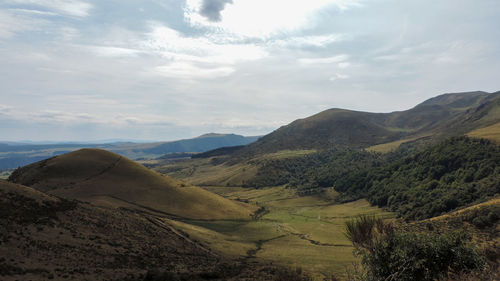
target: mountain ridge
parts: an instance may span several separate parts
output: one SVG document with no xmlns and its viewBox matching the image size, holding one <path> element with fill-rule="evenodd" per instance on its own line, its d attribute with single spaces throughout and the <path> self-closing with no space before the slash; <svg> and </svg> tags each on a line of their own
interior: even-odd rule
<svg viewBox="0 0 500 281">
<path fill-rule="evenodd" d="M 298 119 L 264 136 L 234 153 L 237 156 L 248 156 L 253 154 L 272 153 L 280 150 L 313 149 L 327 149 L 334 146 L 346 146 L 356 148 L 364 148 L 409 138 L 418 139 L 419 136 L 432 136 L 437 137 L 464 134 L 475 129 L 488 126 L 500 122 L 500 91 L 491 93 L 477 91 L 474 92 L 450 93 L 434 97 L 423 102 L 408 110 L 385 113 L 375 113 L 334 108 L 323 111 L 306 118 Z"/>
</svg>

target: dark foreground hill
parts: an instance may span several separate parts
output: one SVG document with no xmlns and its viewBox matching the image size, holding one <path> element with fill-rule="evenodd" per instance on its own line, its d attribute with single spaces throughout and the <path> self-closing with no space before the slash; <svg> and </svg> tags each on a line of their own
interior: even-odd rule
<svg viewBox="0 0 500 281">
<path fill-rule="evenodd" d="M 206 280 L 270 280 L 272 269 L 257 265 L 248 265 L 226 259 L 214 253 L 203 245 L 193 240 L 186 234 L 172 227 L 167 219 L 163 219 L 146 214 L 123 209 L 119 210 L 103 208 L 84 203 L 59 199 L 27 187 L 0 180 L 0 280 Z"/>
<path fill-rule="evenodd" d="M 342 109 L 330 109 L 309 117 L 297 120 L 261 138 L 257 141 L 232 153 L 232 155 L 250 157 L 257 154 L 271 153 L 282 150 L 315 149 L 321 150 L 339 146 L 355 148 L 363 148 L 405 139 L 410 140 L 431 136 L 436 137 L 458 135 L 480 128 L 500 123 L 500 92 L 493 93 L 479 92 L 468 92 L 442 95 L 426 101 L 409 110 L 389 113 L 374 113 L 354 111 Z"/>
<path fill-rule="evenodd" d="M 55 157 L 20 168 L 13 172 L 9 179 L 10 181 L 32 187 L 38 190 L 65 198 L 82 200 L 103 206 L 131 208 L 185 218 L 208 219 L 249 219 L 255 208 L 246 204 L 229 200 L 198 187 L 189 185 L 165 175 L 162 175 L 117 154 L 103 150 L 95 149 L 84 149 Z"/>
</svg>

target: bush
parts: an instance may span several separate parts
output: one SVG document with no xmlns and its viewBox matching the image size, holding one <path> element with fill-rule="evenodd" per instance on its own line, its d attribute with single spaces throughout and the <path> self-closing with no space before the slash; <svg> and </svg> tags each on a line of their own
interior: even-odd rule
<svg viewBox="0 0 500 281">
<path fill-rule="evenodd" d="M 376 219 L 372 217 L 360 217 L 353 221 L 346 223 L 346 235 L 356 248 L 355 254 L 361 257 L 361 262 L 363 269 L 356 280 L 377 281 L 388 280 L 411 281 L 425 281 L 442 280 L 452 274 L 468 274 L 476 272 L 482 272 L 485 268 L 485 260 L 471 244 L 471 237 L 462 232 L 453 232 L 444 234 L 409 232 L 405 231 L 399 232 L 393 227 L 385 223 L 380 219 Z"/>
</svg>

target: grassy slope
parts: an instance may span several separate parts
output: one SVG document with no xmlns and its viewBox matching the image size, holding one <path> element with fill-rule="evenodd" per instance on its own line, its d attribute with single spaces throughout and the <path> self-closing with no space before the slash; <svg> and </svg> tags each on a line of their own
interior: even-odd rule
<svg viewBox="0 0 500 281">
<path fill-rule="evenodd" d="M 439 216 L 428 219 L 428 220 L 433 221 L 445 220 L 445 219 L 459 215 L 476 209 L 486 207 L 484 206 L 496 205 L 500 205 L 500 197 L 498 198 L 491 199 L 485 202 L 480 203 L 452 212 Z"/>
<path fill-rule="evenodd" d="M 500 122 L 493 125 L 474 130 L 466 134 L 471 137 L 481 138 L 485 138 L 493 141 L 498 144 L 500 144 Z"/>
<path fill-rule="evenodd" d="M 281 187 L 266 188 L 257 190 L 234 187 L 211 187 L 207 189 L 231 199 L 247 200 L 251 203 L 265 207 L 268 212 L 258 220 L 248 221 L 206 221 L 186 220 L 182 222 L 172 222 L 178 227 L 189 233 L 193 237 L 207 244 L 217 252 L 250 260 L 261 260 L 294 267 L 299 266 L 314 274 L 319 278 L 333 273 L 338 276 L 342 276 L 345 272 L 345 268 L 357 259 L 353 258 L 351 245 L 344 235 L 344 221 L 360 214 L 374 214 L 385 217 L 392 217 L 392 213 L 387 213 L 376 207 L 372 207 L 364 200 L 343 204 L 332 204 L 323 198 L 312 196 L 298 197 L 295 191 Z"/>
<path fill-rule="evenodd" d="M 155 224 L 144 217 L 131 212 L 104 209 L 86 204 L 64 204 L 61 200 L 28 187 L 0 180 L 0 202 L 2 233 L 2 247 L 0 247 L 0 274 L 2 280 L 45 280 L 52 279 L 61 280 L 65 279 L 90 280 L 123 280 L 127 275 L 141 281 L 147 269 L 156 263 L 161 264 L 169 262 L 171 271 L 193 271 L 203 270 L 215 265 L 218 257 L 204 249 L 202 245 L 189 240 L 169 227 Z M 152 249 L 157 249 L 162 255 L 151 255 Z"/>
<path fill-rule="evenodd" d="M 500 143 L 500 92 L 489 94 L 481 92 L 474 93 L 442 95 L 429 100 L 408 111 L 393 113 L 388 121 L 395 126 L 413 126 L 417 128 L 421 126 L 417 131 L 416 135 L 391 142 L 384 143 L 372 146 L 367 148 L 368 150 L 385 153 L 395 150 L 403 143 L 414 141 L 420 138 L 432 136 L 436 138 L 457 135 L 466 134 L 472 137 L 486 138 Z M 424 125 L 424 121 L 429 124 Z"/>
<path fill-rule="evenodd" d="M 204 219 L 226 219 L 231 218 L 248 219 L 255 208 L 239 202 L 235 202 L 194 186 L 189 186 L 168 176 L 159 174 L 117 154 L 97 149 L 83 149 L 24 167 L 12 175 L 11 180 L 59 196 L 67 198 L 73 198 L 110 206 L 121 207 L 134 207 L 142 209 L 150 209 L 182 217 Z"/>
<path fill-rule="evenodd" d="M 154 169 L 159 172 L 176 178 L 181 179 L 194 185 L 205 186 L 242 186 L 247 181 L 256 176 L 259 166 L 266 160 L 302 157 L 308 154 L 316 152 L 314 150 L 285 150 L 272 153 L 259 155 L 249 160 L 234 164 L 222 163 L 218 163 L 223 161 L 218 161 L 218 157 L 202 158 L 196 158 L 188 160 L 171 163 L 161 163 L 155 164 Z"/>
</svg>

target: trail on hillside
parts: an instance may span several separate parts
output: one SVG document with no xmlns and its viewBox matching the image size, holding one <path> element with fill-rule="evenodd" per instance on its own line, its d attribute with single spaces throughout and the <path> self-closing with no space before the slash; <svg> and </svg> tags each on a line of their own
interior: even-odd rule
<svg viewBox="0 0 500 281">
<path fill-rule="evenodd" d="M 100 171 L 96 174 L 88 177 L 83 180 L 82 181 L 82 182 L 89 181 L 97 177 L 106 173 L 116 167 L 121 161 L 122 160 L 122 156 L 119 156 L 119 158 L 108 166 L 104 168 L 104 169 Z"/>
</svg>

